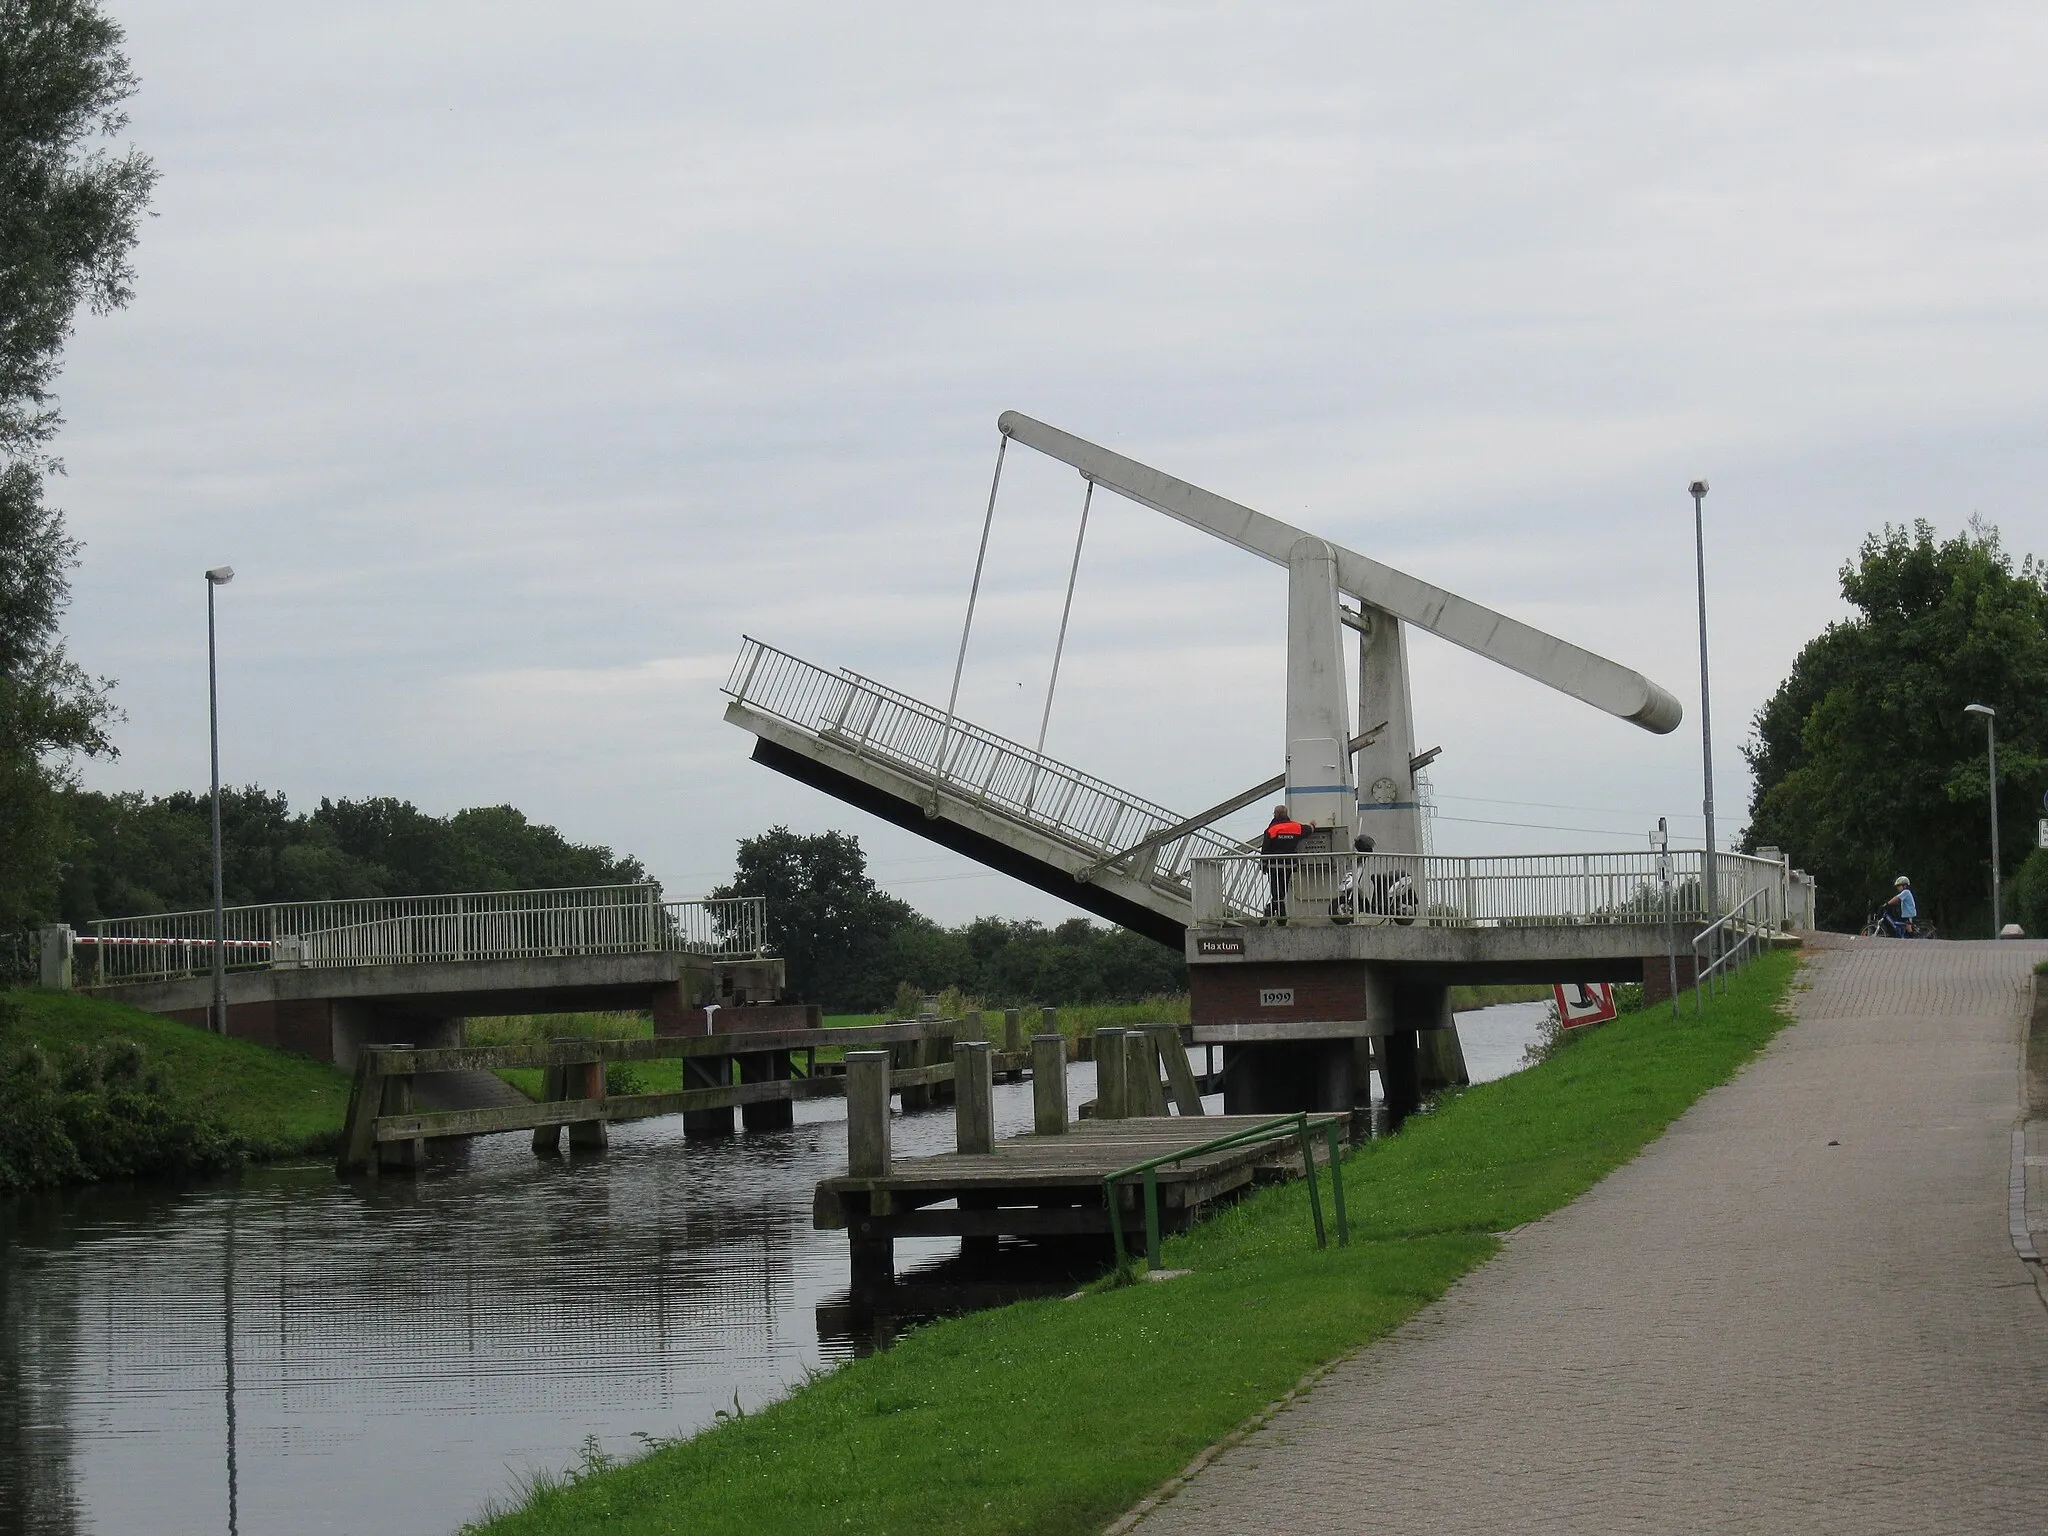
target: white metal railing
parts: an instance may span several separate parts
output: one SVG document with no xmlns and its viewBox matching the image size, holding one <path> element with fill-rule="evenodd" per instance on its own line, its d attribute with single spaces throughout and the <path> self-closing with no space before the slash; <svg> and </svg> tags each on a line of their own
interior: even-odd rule
<svg viewBox="0 0 2048 1536">
<path fill-rule="evenodd" d="M 1299 854 L 1269 858 L 1253 853 L 1195 860 L 1193 895 L 1196 924 L 1230 924 L 1285 914 L 1291 925 L 1393 922 L 1438 926 L 1550 926 L 1708 921 L 1703 890 L 1704 854 L 1695 851 L 1671 853 L 1667 869 L 1655 852 L 1474 857 L 1353 853 Z M 1784 863 L 1727 853 L 1716 855 L 1716 915 L 1740 908 L 1761 912 L 1774 929 L 1785 921 L 1788 870 Z"/>
<path fill-rule="evenodd" d="M 738 702 L 793 724 L 860 757 L 883 762 L 908 776 L 1100 858 L 1119 854 L 1183 822 L 1175 813 L 1010 740 L 956 718 L 949 723 L 944 711 L 848 670 L 831 672 L 748 636 L 723 690 Z M 1205 827 L 1179 835 L 1138 856 L 1133 874 L 1186 900 L 1191 865 L 1197 858 L 1234 853 L 1241 845 Z"/>
<path fill-rule="evenodd" d="M 676 951 L 725 958 L 757 957 L 765 951 L 765 903 L 760 897 L 664 902 L 659 885 L 651 884 L 273 904 L 227 908 L 222 919 L 229 968 L 326 967 Z M 211 966 L 213 912 L 204 910 L 96 921 L 79 942 L 90 978 L 102 982 L 160 979 L 206 972 Z"/>
<path fill-rule="evenodd" d="M 1703 991 L 1726 990 L 1730 976 L 1750 961 L 1762 956 L 1772 935 L 1784 924 L 1771 922 L 1770 891 L 1761 888 L 1728 909 L 1724 914 L 1695 934 L 1692 943 L 1696 1017 L 1703 1009 Z M 1674 995 L 1672 1006 L 1675 1015 L 1678 1001 Z"/>
</svg>

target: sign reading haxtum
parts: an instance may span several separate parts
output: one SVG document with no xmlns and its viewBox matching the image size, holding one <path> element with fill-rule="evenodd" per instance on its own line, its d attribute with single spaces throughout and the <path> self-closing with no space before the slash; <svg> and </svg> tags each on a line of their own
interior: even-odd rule
<svg viewBox="0 0 2048 1536">
<path fill-rule="evenodd" d="M 1245 952 L 1244 938 L 1240 935 L 1198 935 L 1196 941 L 1197 953 L 1204 956 L 1242 956 Z"/>
<path fill-rule="evenodd" d="M 1259 1003 L 1261 1007 L 1293 1007 L 1295 1002 L 1294 988 L 1261 988 L 1259 995 Z"/>
</svg>

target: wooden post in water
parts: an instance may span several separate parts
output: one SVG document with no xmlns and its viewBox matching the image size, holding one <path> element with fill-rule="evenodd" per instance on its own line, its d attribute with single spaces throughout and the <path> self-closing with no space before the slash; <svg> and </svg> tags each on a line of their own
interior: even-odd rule
<svg viewBox="0 0 2048 1536">
<path fill-rule="evenodd" d="M 884 1178 L 891 1172 L 890 1097 L 890 1052 L 886 1050 L 857 1050 L 846 1052 L 846 1092 L 848 1136 L 848 1172 L 852 1177 Z"/>
<path fill-rule="evenodd" d="M 1125 1065 L 1124 1084 L 1127 1116 L 1165 1116 L 1167 1111 L 1155 1041 L 1148 1031 L 1140 1029 L 1127 1031 L 1124 1038 Z"/>
<path fill-rule="evenodd" d="M 540 1156 L 559 1156 L 563 1127 L 558 1124 L 537 1126 L 532 1133 L 531 1143 L 533 1152 Z M 566 1099 L 566 1068 L 556 1065 L 543 1068 L 541 1103 L 555 1103 Z"/>
<path fill-rule="evenodd" d="M 985 1040 L 960 1040 L 953 1045 L 956 1128 L 956 1151 L 962 1154 L 987 1154 L 993 1151 L 992 1063 L 989 1045 Z"/>
<path fill-rule="evenodd" d="M 855 1178 L 883 1178 L 891 1172 L 890 1099 L 891 1051 L 885 1050 L 854 1050 L 846 1053 L 846 1080 L 848 1173 Z M 886 1237 L 849 1237 L 852 1284 L 856 1292 L 893 1282 L 893 1239 Z M 889 1215 L 887 1193 L 869 1195 L 869 1213 L 874 1216 Z"/>
<path fill-rule="evenodd" d="M 923 1067 L 940 1065 L 951 1059 L 955 1025 L 952 1021 L 932 1018 L 919 1019 L 923 1037 L 913 1047 L 912 1065 Z M 918 1085 L 899 1090 L 905 1113 L 930 1107 L 944 1096 L 941 1090 L 944 1085 Z"/>
<path fill-rule="evenodd" d="M 379 1171 L 396 1170 L 410 1171 L 417 1168 L 423 1154 L 424 1138 L 377 1143 L 376 1163 Z M 410 1114 L 413 1110 L 413 1078 L 409 1072 L 402 1075 L 383 1076 L 378 1113 L 382 1115 Z M 409 1050 L 411 1045 L 392 1044 L 388 1049 Z"/>
<path fill-rule="evenodd" d="M 735 1057 L 741 1084 L 786 1081 L 792 1077 L 791 1053 L 787 1051 L 743 1053 Z M 794 1124 L 794 1100 L 776 1099 L 740 1106 L 740 1117 L 743 1128 L 748 1131 L 789 1130 Z"/>
<path fill-rule="evenodd" d="M 605 1064 L 600 1060 L 569 1064 L 565 1069 L 568 1091 L 564 1097 L 584 1100 L 601 1099 L 605 1096 Z M 570 1153 L 603 1151 L 608 1148 L 608 1127 L 603 1120 L 574 1121 L 567 1129 Z"/>
<path fill-rule="evenodd" d="M 1003 1013 L 1003 1049 L 1007 1052 L 1020 1052 L 1025 1048 L 1022 1030 L 1021 1008 L 1006 1008 Z"/>
<path fill-rule="evenodd" d="M 1196 1082 L 1185 1048 L 1181 1042 L 1179 1026 L 1167 1024 L 1146 1027 L 1164 1064 L 1176 1107 L 1183 1116 L 1198 1116 L 1204 1114 L 1199 1086 Z"/>
<path fill-rule="evenodd" d="M 1097 1083 L 1095 1115 L 1096 1120 L 1120 1120 L 1128 1115 L 1126 1085 L 1126 1055 L 1123 1044 L 1125 1031 L 1118 1029 L 1099 1029 L 1094 1034 Z"/>
<path fill-rule="evenodd" d="M 728 1055 L 688 1056 L 682 1060 L 682 1088 L 687 1089 L 730 1087 L 732 1080 L 732 1057 Z M 734 1133 L 735 1110 L 728 1108 L 687 1111 L 683 1114 L 685 1139 L 702 1139 L 728 1136 Z"/>
<path fill-rule="evenodd" d="M 1041 1034 L 1033 1038 L 1034 1131 L 1041 1135 L 1065 1134 L 1068 1129 L 1068 1110 L 1065 1044 L 1063 1036 Z"/>
<path fill-rule="evenodd" d="M 353 1086 L 344 1127 L 342 1148 L 337 1161 L 337 1174 L 344 1177 L 352 1173 L 375 1172 L 378 1160 L 377 1147 L 374 1138 L 374 1121 L 381 1109 L 383 1080 L 381 1056 L 378 1048 L 366 1046 L 359 1049 Z"/>
</svg>

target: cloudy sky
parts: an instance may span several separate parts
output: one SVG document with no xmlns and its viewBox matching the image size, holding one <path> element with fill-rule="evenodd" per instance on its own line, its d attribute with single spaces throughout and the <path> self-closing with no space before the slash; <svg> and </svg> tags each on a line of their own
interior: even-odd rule
<svg viewBox="0 0 2048 1536">
<path fill-rule="evenodd" d="M 1641 669 L 1686 701 L 1682 731 L 1655 738 L 1425 637 L 1413 646 L 1419 743 L 1438 744 L 1436 847 L 1462 852 L 1634 847 L 1659 813 L 1698 838 L 1700 752 L 1689 479 L 1707 476 L 1717 771 L 1723 830 L 1740 829 L 1745 726 L 1805 640 L 1841 611 L 1834 572 L 1875 525 L 1923 516 L 1949 532 L 1980 512 L 2019 550 L 2046 548 L 2048 15 L 2039 5 L 1381 5 L 533 4 L 112 0 L 143 83 L 130 132 L 164 172 L 129 312 L 81 322 L 65 378 L 64 505 L 88 547 L 69 626 L 78 658 L 120 680 L 123 757 L 88 782 L 161 792 L 205 782 L 203 567 L 237 566 L 221 608 L 224 772 L 292 796 L 396 794 L 436 812 L 508 800 L 576 838 L 635 852 L 680 896 L 728 875 L 734 839 L 773 824 L 858 831 L 883 883 L 938 917 L 1065 914 L 1060 904 L 753 766 L 717 692 L 743 633 L 943 701 L 1003 408 L 1017 408 L 1254 505 Z M 1285 574 L 1113 497 L 1098 499 L 1048 751 L 1175 808 L 1204 805 L 1279 770 Z M 1080 496 L 1071 470 L 1012 454 L 961 703 L 965 716 L 1025 740 L 1035 734 Z"/>
</svg>

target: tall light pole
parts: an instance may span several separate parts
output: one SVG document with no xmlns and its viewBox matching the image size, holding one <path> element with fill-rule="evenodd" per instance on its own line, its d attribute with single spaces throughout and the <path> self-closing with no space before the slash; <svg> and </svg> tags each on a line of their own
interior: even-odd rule
<svg viewBox="0 0 2048 1536">
<path fill-rule="evenodd" d="M 1696 555 L 1700 649 L 1700 686 L 1703 756 L 1705 851 L 1703 863 L 1703 894 L 1706 918 L 1710 923 L 1718 916 L 1715 859 L 1716 848 L 1711 730 L 1706 594 L 1704 571 L 1703 500 L 1709 489 L 1708 483 L 1702 478 L 1691 483 L 1688 489 L 1695 502 L 1696 526 Z"/>
<path fill-rule="evenodd" d="M 1992 891 L 1992 938 L 2000 938 L 2003 928 L 2001 902 L 2000 860 L 1997 797 L 1997 767 L 1995 737 L 1995 708 L 1979 703 L 1971 703 L 1965 707 L 1965 713 L 1982 717 L 1987 727 Z"/>
<path fill-rule="evenodd" d="M 212 877 L 214 914 L 211 974 L 213 1027 L 217 1033 L 227 1034 L 225 991 L 224 915 L 215 621 L 215 590 L 233 580 L 234 572 L 230 565 L 206 570 L 207 592 L 209 713 L 211 758 Z"/>
</svg>

